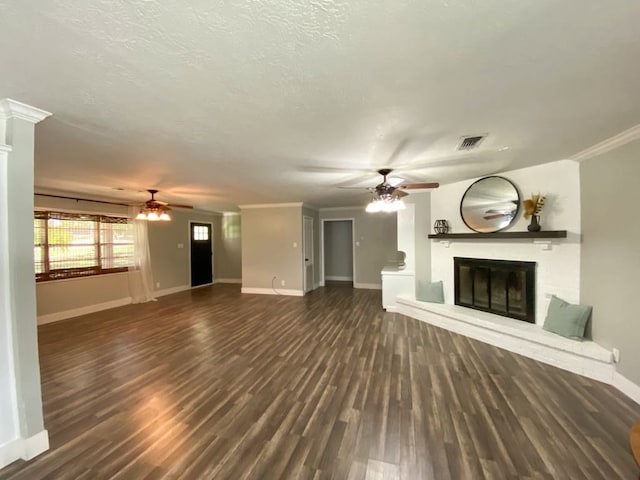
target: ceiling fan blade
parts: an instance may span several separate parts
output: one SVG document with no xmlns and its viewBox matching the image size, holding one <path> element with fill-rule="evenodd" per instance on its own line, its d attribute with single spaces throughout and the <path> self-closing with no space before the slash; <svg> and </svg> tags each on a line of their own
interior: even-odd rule
<svg viewBox="0 0 640 480">
<path fill-rule="evenodd" d="M 397 188 L 402 189 L 430 189 L 437 188 L 439 187 L 439 183 L 435 182 L 428 182 L 426 183 L 419 183 L 403 184 L 398 186 Z"/>
<path fill-rule="evenodd" d="M 394 195 L 399 198 L 400 198 L 404 197 L 408 195 L 408 193 L 398 189 L 397 188 L 394 192 Z"/>
<path fill-rule="evenodd" d="M 194 208 L 193 206 L 189 205 L 176 204 L 172 203 L 168 203 L 167 205 L 172 208 L 192 209 Z"/>
</svg>

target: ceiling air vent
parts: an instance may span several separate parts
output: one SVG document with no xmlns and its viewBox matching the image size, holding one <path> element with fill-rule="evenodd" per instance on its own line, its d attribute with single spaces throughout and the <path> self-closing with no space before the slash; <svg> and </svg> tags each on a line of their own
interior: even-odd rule
<svg viewBox="0 0 640 480">
<path fill-rule="evenodd" d="M 470 150 L 476 148 L 482 141 L 488 135 L 475 135 L 473 136 L 467 136 L 463 137 L 457 149 L 460 150 Z"/>
</svg>

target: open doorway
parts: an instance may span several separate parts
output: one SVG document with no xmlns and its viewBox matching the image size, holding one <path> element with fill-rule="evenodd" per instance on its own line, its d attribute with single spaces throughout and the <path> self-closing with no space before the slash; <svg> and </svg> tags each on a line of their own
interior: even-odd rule
<svg viewBox="0 0 640 480">
<path fill-rule="evenodd" d="M 304 259 L 303 286 L 305 294 L 314 289 L 314 257 L 313 252 L 314 248 L 313 243 L 313 233 L 314 229 L 312 217 L 303 216 L 303 249 Z"/>
<path fill-rule="evenodd" d="M 326 286 L 330 285 L 335 286 L 348 286 L 353 287 L 355 280 L 353 229 L 353 219 L 322 219 L 322 284 Z"/>
</svg>

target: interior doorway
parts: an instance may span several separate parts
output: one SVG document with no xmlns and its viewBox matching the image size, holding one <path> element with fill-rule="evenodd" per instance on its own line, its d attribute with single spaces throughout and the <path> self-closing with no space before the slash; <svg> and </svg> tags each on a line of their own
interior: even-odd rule
<svg viewBox="0 0 640 480">
<path fill-rule="evenodd" d="M 353 219 L 322 219 L 322 255 L 323 259 L 322 280 L 323 285 L 332 285 L 353 286 L 355 282 L 354 250 Z"/>
<path fill-rule="evenodd" d="M 314 289 L 314 260 L 313 249 L 314 251 L 313 238 L 314 226 L 312 217 L 303 216 L 303 244 L 304 266 L 304 272 L 303 276 L 304 280 L 304 292 L 306 293 Z"/>
<path fill-rule="evenodd" d="M 212 238 L 212 223 L 190 222 L 190 260 L 191 282 L 191 287 L 195 287 L 213 283 L 213 261 Z"/>
</svg>

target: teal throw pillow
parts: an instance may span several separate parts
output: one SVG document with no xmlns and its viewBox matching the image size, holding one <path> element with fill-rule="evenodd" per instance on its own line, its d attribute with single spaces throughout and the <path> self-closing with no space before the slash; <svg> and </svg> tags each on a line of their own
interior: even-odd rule
<svg viewBox="0 0 640 480">
<path fill-rule="evenodd" d="M 585 328 L 593 310 L 591 306 L 574 304 L 569 303 L 553 295 L 550 301 L 543 329 L 574 340 L 582 340 L 584 337 Z"/>
<path fill-rule="evenodd" d="M 444 304 L 443 281 L 431 282 L 424 280 L 419 280 L 417 284 L 416 299 L 420 301 Z"/>
</svg>

